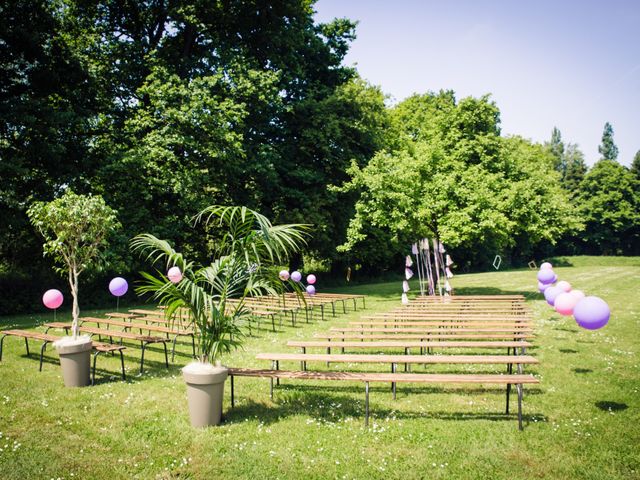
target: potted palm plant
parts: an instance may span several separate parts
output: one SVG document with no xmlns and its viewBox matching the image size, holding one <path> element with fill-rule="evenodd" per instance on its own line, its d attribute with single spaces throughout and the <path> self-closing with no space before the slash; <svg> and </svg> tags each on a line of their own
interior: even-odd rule
<svg viewBox="0 0 640 480">
<path fill-rule="evenodd" d="M 246 207 L 230 206 L 210 206 L 194 217 L 194 223 L 204 223 L 218 232 L 214 246 L 213 261 L 207 265 L 198 265 L 187 260 L 167 242 L 149 234 L 138 235 L 132 241 L 132 249 L 154 263 L 162 262 L 166 269 L 177 267 L 182 275 L 168 277 L 160 271 L 154 275 L 142 272 L 143 282 L 136 290 L 142 294 L 151 294 L 159 304 L 166 307 L 166 315 L 173 320 L 185 310 L 193 323 L 197 339 L 197 360 L 182 368 L 186 384 L 191 423 L 195 427 L 218 425 L 221 419 L 224 384 L 229 372 L 220 362 L 221 356 L 241 346 L 250 311 L 245 306 L 245 298 L 265 294 L 277 294 L 278 282 L 269 267 L 285 261 L 291 253 L 298 251 L 305 243 L 307 226 L 299 224 L 274 225 L 264 216 Z"/>
</svg>

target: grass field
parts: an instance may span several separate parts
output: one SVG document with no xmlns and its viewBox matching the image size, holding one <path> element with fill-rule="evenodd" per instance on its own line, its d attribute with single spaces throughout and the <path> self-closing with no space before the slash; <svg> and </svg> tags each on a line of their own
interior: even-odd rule
<svg viewBox="0 0 640 480">
<path fill-rule="evenodd" d="M 579 328 L 572 319 L 554 314 L 536 291 L 535 272 L 527 270 L 461 275 L 452 280 L 459 294 L 525 293 L 534 312 L 537 337 L 531 352 L 541 363 L 526 369 L 542 380 L 537 388 L 524 388 L 525 430 L 518 431 L 515 415 L 505 416 L 503 388 L 401 385 L 395 402 L 387 386 L 373 385 L 371 396 L 372 422 L 368 430 L 363 425 L 364 397 L 362 384 L 283 382 L 270 402 L 268 380 L 238 378 L 236 385 L 236 409 L 229 410 L 229 394 L 226 390 L 224 425 L 199 431 L 190 428 L 180 367 L 189 362 L 187 343 L 168 372 L 163 366 L 158 348 L 151 353 L 146 373 L 138 376 L 140 349 L 132 346 L 126 350 L 127 382 L 119 381 L 117 358 L 101 358 L 98 385 L 82 389 L 64 389 L 55 352 L 49 352 L 43 371 L 39 374 L 35 342 L 28 358 L 21 339 L 7 338 L 0 368 L 0 479 L 250 478 L 359 479 L 478 478 L 495 479 L 568 478 L 603 479 L 640 478 L 640 315 L 640 259 L 563 258 L 555 272 L 581 290 L 608 300 L 613 312 L 609 325 L 594 333 Z M 265 328 L 246 340 L 245 348 L 224 359 L 229 366 L 268 367 L 268 362 L 257 362 L 254 354 L 265 351 L 287 351 L 286 340 L 311 337 L 315 333 L 358 318 L 364 311 L 360 309 L 293 328 L 287 322 L 274 334 Z M 388 310 L 399 303 L 400 283 L 360 285 L 350 291 L 369 295 L 366 313 Z M 0 318 L 0 327 L 31 328 L 52 318 L 43 315 Z M 468 367 L 429 367 L 429 371 L 469 371 Z M 487 367 L 481 371 L 498 373 L 504 367 Z M 348 365 L 331 365 L 331 369 L 356 368 Z M 281 368 L 299 368 L 296 364 L 283 364 Z"/>
</svg>

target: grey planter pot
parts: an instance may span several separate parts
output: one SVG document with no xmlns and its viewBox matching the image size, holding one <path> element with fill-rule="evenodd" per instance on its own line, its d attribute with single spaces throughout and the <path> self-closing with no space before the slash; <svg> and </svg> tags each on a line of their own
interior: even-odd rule
<svg viewBox="0 0 640 480">
<path fill-rule="evenodd" d="M 185 372 L 183 369 L 183 377 L 187 385 L 187 393 L 191 425 L 195 428 L 201 428 L 219 424 L 222 416 L 222 408 L 224 388 L 224 383 L 228 376 L 228 368 L 221 366 L 217 366 L 210 372 L 203 373 Z"/>
<path fill-rule="evenodd" d="M 70 345 L 56 346 L 60 359 L 65 387 L 82 387 L 90 384 L 90 366 L 92 346 L 91 340 L 75 345 Z"/>
</svg>

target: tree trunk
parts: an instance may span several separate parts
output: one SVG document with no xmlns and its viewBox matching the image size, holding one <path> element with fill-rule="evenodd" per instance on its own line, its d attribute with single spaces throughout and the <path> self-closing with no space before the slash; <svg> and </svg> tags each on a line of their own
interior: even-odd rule
<svg viewBox="0 0 640 480">
<path fill-rule="evenodd" d="M 73 301 L 72 312 L 72 330 L 73 338 L 76 339 L 78 335 L 78 320 L 79 316 L 78 293 L 78 275 L 75 266 L 69 270 L 69 282 Z"/>
</svg>

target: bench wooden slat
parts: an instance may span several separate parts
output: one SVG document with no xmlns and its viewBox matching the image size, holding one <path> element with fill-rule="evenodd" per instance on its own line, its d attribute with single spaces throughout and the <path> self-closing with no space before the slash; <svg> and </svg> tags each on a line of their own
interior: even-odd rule
<svg viewBox="0 0 640 480">
<path fill-rule="evenodd" d="M 338 363 L 381 363 L 452 364 L 539 364 L 538 358 L 527 355 L 407 355 L 379 355 L 357 354 L 306 354 L 284 353 L 260 353 L 255 356 L 257 360 L 288 361 L 312 361 Z"/>
<path fill-rule="evenodd" d="M 229 368 L 229 374 L 235 376 L 270 378 L 316 380 L 330 380 L 399 383 L 448 383 L 501 384 L 536 384 L 540 381 L 531 375 L 515 374 L 509 375 L 487 374 L 426 374 L 404 373 L 378 373 L 356 372 L 327 372 L 272 370 L 268 369 Z"/>
<path fill-rule="evenodd" d="M 150 343 L 163 343 L 167 341 L 167 339 L 161 337 L 145 335 L 140 335 L 129 332 L 96 328 L 92 327 L 80 326 L 79 330 L 83 332 L 109 337 L 113 337 L 145 342 Z M 71 323 L 52 322 L 43 324 L 47 327 L 67 329 L 71 328 Z"/>
<path fill-rule="evenodd" d="M 335 333 L 323 334 L 314 334 L 314 338 L 328 339 L 337 341 L 357 339 L 362 340 L 384 340 L 407 339 L 446 339 L 450 338 L 455 339 L 477 339 L 481 340 L 500 339 L 528 339 L 535 338 L 535 335 L 523 333 L 504 334 L 498 333 L 494 334 L 480 333 L 475 334 L 471 333 L 459 333 L 455 332 L 431 333 L 418 334 L 414 333 L 395 333 L 391 332 L 387 334 L 370 334 L 366 335 L 356 334 L 339 334 Z"/>
<path fill-rule="evenodd" d="M 403 342 L 395 341 L 348 342 L 310 341 L 288 341 L 286 346 L 295 347 L 304 347 L 308 348 L 321 347 L 372 348 L 416 348 L 423 347 L 446 348 L 514 348 L 533 347 L 532 343 L 524 341 L 407 341 Z"/>
<path fill-rule="evenodd" d="M 531 328 L 482 328 L 456 327 L 447 325 L 447 328 L 417 328 L 413 327 L 397 328 L 378 328 L 338 327 L 331 327 L 330 332 L 341 332 L 345 333 L 349 332 L 358 333 L 446 333 L 450 332 L 463 333 L 473 332 L 496 333 L 529 333 L 535 331 Z"/>
</svg>

